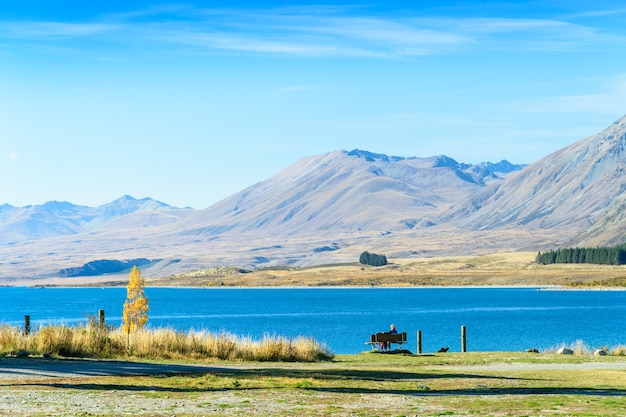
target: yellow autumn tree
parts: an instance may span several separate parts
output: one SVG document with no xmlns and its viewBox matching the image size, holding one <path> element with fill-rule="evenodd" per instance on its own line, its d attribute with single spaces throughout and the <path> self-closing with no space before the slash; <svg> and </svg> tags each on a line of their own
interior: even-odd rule
<svg viewBox="0 0 626 417">
<path fill-rule="evenodd" d="M 127 298 L 124 304 L 122 323 L 122 329 L 127 334 L 128 342 L 130 348 L 130 334 L 142 329 L 148 320 L 148 299 L 145 295 L 144 286 L 145 288 L 145 280 L 141 274 L 140 270 L 134 265 L 129 275 L 129 282 L 127 286 Z"/>
</svg>

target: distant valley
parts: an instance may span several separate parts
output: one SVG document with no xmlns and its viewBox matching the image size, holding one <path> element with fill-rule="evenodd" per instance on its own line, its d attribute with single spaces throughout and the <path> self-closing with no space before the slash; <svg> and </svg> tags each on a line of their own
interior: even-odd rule
<svg viewBox="0 0 626 417">
<path fill-rule="evenodd" d="M 124 262 L 143 258 L 142 269 L 147 276 L 163 276 L 205 268 L 230 265 L 250 269 L 279 265 L 293 267 L 356 261 L 363 250 L 385 253 L 389 259 L 401 258 L 481 254 L 508 251 L 536 251 L 567 245 L 599 245 L 623 243 L 626 198 L 626 118 L 622 118 L 602 132 L 577 142 L 527 166 L 515 165 L 505 161 L 473 165 L 461 163 L 445 156 L 423 158 L 389 156 L 361 150 L 335 151 L 302 159 L 267 179 L 251 186 L 203 210 L 173 207 L 149 198 L 139 199 L 126 196 L 100 207 L 77 206 L 67 202 L 51 202 L 38 206 L 17 207 L 0 205 L 0 283 L 20 283 L 53 277 L 66 277 L 120 273 L 111 269 L 124 268 Z"/>
</svg>

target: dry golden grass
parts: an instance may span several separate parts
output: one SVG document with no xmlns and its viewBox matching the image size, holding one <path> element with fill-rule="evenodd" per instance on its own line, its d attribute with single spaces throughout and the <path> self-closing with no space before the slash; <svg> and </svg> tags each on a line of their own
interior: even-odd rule
<svg viewBox="0 0 626 417">
<path fill-rule="evenodd" d="M 114 358 L 130 356 L 151 359 L 208 359 L 262 361 L 314 361 L 331 359 L 332 355 L 325 346 L 310 338 L 301 337 L 293 339 L 280 336 L 267 336 L 258 341 L 234 336 L 225 333 L 215 334 L 208 332 L 180 332 L 170 329 L 144 330 L 131 334 L 129 347 L 126 333 L 119 329 L 111 329 L 90 323 L 83 326 L 72 327 L 66 326 L 44 326 L 30 334 L 26 335 L 17 327 L 5 325 L 0 327 L 0 355 L 18 355 L 22 352 L 37 356 L 46 355 L 69 357 Z"/>
<path fill-rule="evenodd" d="M 225 276 L 203 276 L 154 279 L 147 283 L 151 286 L 165 285 L 180 286 L 545 286 L 556 285 L 623 286 L 626 281 L 626 266 L 575 264 L 539 265 L 535 263 L 536 253 L 523 252 L 475 256 L 468 256 L 409 259 L 389 259 L 389 264 L 382 267 L 373 267 L 361 265 L 357 263 L 314 267 L 310 268 L 285 268 L 263 269 L 248 273 L 236 273 Z"/>
</svg>

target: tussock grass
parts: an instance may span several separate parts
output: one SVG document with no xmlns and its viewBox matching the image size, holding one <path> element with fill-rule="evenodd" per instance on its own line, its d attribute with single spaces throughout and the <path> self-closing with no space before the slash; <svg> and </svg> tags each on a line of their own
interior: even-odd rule
<svg viewBox="0 0 626 417">
<path fill-rule="evenodd" d="M 613 288 L 626 287 L 626 276 L 616 276 L 618 277 L 606 278 L 607 279 L 594 280 L 590 282 L 584 283 L 579 281 L 573 282 L 568 286 L 575 288 L 585 288 L 589 287 L 598 288 L 607 288 L 605 287 Z"/>
<path fill-rule="evenodd" d="M 611 348 L 610 353 L 611 355 L 616 356 L 626 356 L 626 345 L 623 345 L 619 346 Z"/>
<path fill-rule="evenodd" d="M 44 326 L 28 335 L 24 335 L 19 328 L 6 325 L 0 327 L 0 355 L 17 355 L 22 351 L 35 356 L 46 355 L 69 357 L 112 358 L 129 356 L 150 359 L 208 359 L 258 361 L 317 361 L 330 360 L 333 356 L 325 346 L 310 338 L 299 337 L 294 339 L 278 336 L 265 336 L 260 342 L 247 337 L 239 337 L 225 333 L 215 334 L 208 332 L 180 332 L 170 329 L 144 330 L 131 334 L 129 348 L 127 336 L 122 330 L 90 324 L 75 327 L 65 326 Z"/>
<path fill-rule="evenodd" d="M 573 351 L 573 356 L 592 356 L 598 350 L 605 351 L 606 355 L 615 356 L 626 356 L 626 345 L 620 345 L 612 347 L 606 346 L 593 347 L 587 344 L 582 340 L 577 340 L 570 344 L 563 343 L 557 346 L 554 346 L 546 350 L 546 352 L 551 353 L 555 353 L 563 348 L 567 348 Z"/>
</svg>

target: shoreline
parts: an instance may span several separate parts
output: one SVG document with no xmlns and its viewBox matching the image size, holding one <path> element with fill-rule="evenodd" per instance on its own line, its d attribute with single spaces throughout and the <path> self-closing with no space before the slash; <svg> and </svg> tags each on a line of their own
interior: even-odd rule
<svg viewBox="0 0 626 417">
<path fill-rule="evenodd" d="M 159 286 L 146 285 L 144 289 L 179 289 L 202 290 L 266 290 L 336 290 L 361 289 L 386 290 L 417 289 L 523 289 L 552 290 L 562 290 L 603 291 L 607 290 L 626 291 L 626 288 L 616 287 L 596 288 L 585 288 L 575 287 L 571 288 L 561 285 L 469 285 L 465 286 L 461 285 L 439 286 L 428 285 L 422 286 L 361 286 L 357 285 L 351 286 L 286 286 L 282 285 L 278 286 Z M 104 286 L 94 285 L 55 285 L 39 284 L 34 286 L 22 285 L 2 285 L 0 288 L 64 289 L 85 288 L 98 288 L 102 289 L 115 288 L 126 288 L 126 285 L 108 285 Z"/>
<path fill-rule="evenodd" d="M 457 289 L 535 289 L 545 291 L 626 291 L 626 287 L 618 286 L 580 285 L 530 283 L 526 284 L 469 284 L 465 285 L 453 284 L 445 284 L 437 285 L 427 284 L 421 285 L 417 284 L 409 285 L 404 284 L 390 285 L 335 285 L 331 284 L 321 285 L 317 284 L 309 285 L 285 285 L 281 284 L 275 285 L 161 285 L 155 285 L 147 282 L 144 288 L 191 289 L 204 290 L 208 289 L 219 290 L 271 289 L 351 289 Z M 119 281 L 85 281 L 69 283 L 65 282 L 60 283 L 53 280 L 22 281 L 10 284 L 6 283 L 0 284 L 0 288 L 24 288 L 43 289 L 62 288 L 66 289 L 77 288 L 126 288 L 127 283 Z"/>
<path fill-rule="evenodd" d="M 340 288 L 545 288 L 590 290 L 595 289 L 626 289 L 626 266 L 613 266 L 589 264 L 562 264 L 540 265 L 535 262 L 535 253 L 519 253 L 491 254 L 477 256 L 461 256 L 434 258 L 409 258 L 395 259 L 385 266 L 375 267 L 357 264 L 334 264 L 303 268 L 276 267 L 259 269 L 248 272 L 197 276 L 191 272 L 165 276 L 152 275 L 149 268 L 141 272 L 146 280 L 146 288 Z M 0 278 L 0 286 L 17 287 L 69 288 L 78 287 L 125 287 L 128 282 L 128 272 L 107 275 L 76 277 L 22 277 Z"/>
</svg>

